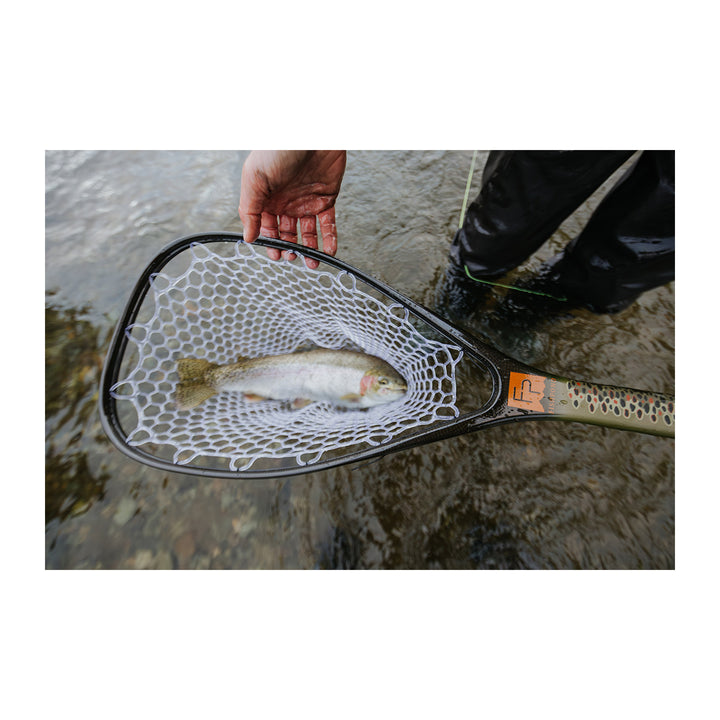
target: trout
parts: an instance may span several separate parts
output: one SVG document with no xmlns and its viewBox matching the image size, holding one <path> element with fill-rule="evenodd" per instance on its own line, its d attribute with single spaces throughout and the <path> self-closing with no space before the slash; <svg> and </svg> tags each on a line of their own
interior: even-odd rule
<svg viewBox="0 0 720 720">
<path fill-rule="evenodd" d="M 237 363 L 225 365 L 216 364 L 203 359 L 183 358 L 178 360 L 179 382 L 176 389 L 176 401 L 179 409 L 193 408 L 219 392 L 228 391 L 242 392 L 248 401 L 275 400 L 290 400 L 294 408 L 300 408 L 311 402 L 327 402 L 343 408 L 365 408 L 394 401 L 405 394 L 407 387 L 405 380 L 385 361 L 372 355 L 346 350 L 315 349 L 307 351 L 249 359 L 240 357 Z"/>
</svg>

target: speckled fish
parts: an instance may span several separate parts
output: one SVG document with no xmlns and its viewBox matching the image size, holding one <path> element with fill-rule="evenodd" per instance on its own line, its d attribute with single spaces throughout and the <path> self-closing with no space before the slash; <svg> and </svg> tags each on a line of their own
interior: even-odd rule
<svg viewBox="0 0 720 720">
<path fill-rule="evenodd" d="M 296 409 L 312 402 L 328 402 L 336 406 L 348 408 L 365 408 L 394 401 L 407 391 L 406 381 L 385 361 L 372 355 L 346 350 L 315 349 L 308 351 L 249 359 L 241 358 L 234 364 L 220 365 L 201 359 L 182 358 L 178 360 L 179 382 L 176 391 L 176 401 L 179 409 L 188 409 L 198 405 L 218 392 L 231 391 L 243 393 L 247 401 L 256 401 L 270 399 L 291 401 Z"/>
</svg>

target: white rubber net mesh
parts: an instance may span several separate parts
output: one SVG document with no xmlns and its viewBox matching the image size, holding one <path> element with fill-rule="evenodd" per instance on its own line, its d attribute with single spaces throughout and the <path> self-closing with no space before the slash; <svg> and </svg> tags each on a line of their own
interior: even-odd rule
<svg viewBox="0 0 720 720">
<path fill-rule="evenodd" d="M 302 261 L 270 261 L 263 250 L 241 242 L 233 243 L 220 255 L 205 244 L 193 244 L 185 253 L 185 267 L 174 276 L 168 265 L 155 277 L 137 322 L 125 331 L 136 351 L 111 392 L 120 404 L 131 403 L 137 417 L 136 427 L 128 432 L 128 444 L 168 448 L 175 464 L 197 463 L 204 458 L 222 459 L 232 471 L 248 470 L 260 460 L 283 460 L 305 465 L 317 462 L 328 452 L 346 448 L 348 452 L 383 443 L 411 429 L 457 416 L 454 368 L 462 356 L 460 348 L 425 338 L 410 322 L 406 308 L 360 289 L 354 274 L 307 269 Z M 182 357 L 204 358 L 220 364 L 235 363 L 239 356 L 254 357 L 286 353 L 315 346 L 336 349 L 355 349 L 383 358 L 396 368 L 408 383 L 408 392 L 398 401 L 362 410 L 344 410 L 325 403 L 313 403 L 299 411 L 280 401 L 247 402 L 241 393 L 221 392 L 190 411 L 177 409 L 174 398 L 177 360 Z"/>
</svg>

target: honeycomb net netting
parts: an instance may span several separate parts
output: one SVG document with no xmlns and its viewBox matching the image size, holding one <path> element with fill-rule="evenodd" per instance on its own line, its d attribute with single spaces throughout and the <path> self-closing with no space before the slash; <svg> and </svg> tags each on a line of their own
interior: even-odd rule
<svg viewBox="0 0 720 720">
<path fill-rule="evenodd" d="M 219 254 L 205 244 L 193 244 L 185 252 L 188 265 L 174 275 L 168 265 L 153 278 L 138 321 L 125 330 L 136 352 L 110 392 L 119 404 L 131 403 L 137 425 L 127 432 L 129 446 L 160 446 L 171 452 L 173 464 L 199 463 L 205 458 L 221 459 L 234 471 L 248 470 L 261 459 L 287 461 L 302 466 L 320 461 L 326 453 L 345 448 L 349 453 L 386 442 L 409 430 L 457 416 L 455 368 L 463 353 L 458 347 L 427 338 L 414 327 L 406 309 L 378 293 L 371 295 L 351 273 L 307 269 L 303 262 L 269 261 L 264 251 L 241 242 L 231 243 L 232 253 Z M 395 402 L 360 410 L 346 410 L 319 401 L 297 410 L 285 401 L 248 402 L 241 393 L 221 392 L 189 411 L 176 407 L 177 359 L 184 357 L 203 358 L 219 364 L 236 363 L 239 357 L 260 357 L 291 352 L 312 347 L 359 350 L 386 360 L 407 380 L 407 393 Z"/>
</svg>

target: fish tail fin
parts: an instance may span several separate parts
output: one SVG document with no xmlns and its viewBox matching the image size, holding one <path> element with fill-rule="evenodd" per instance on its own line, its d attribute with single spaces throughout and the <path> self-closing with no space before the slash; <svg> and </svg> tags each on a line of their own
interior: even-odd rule
<svg viewBox="0 0 720 720">
<path fill-rule="evenodd" d="M 219 366 L 204 359 L 183 358 L 178 360 L 177 369 L 179 377 L 175 398 L 179 409 L 189 409 L 195 407 L 214 395 L 216 391 L 210 383 L 209 372 Z"/>
<path fill-rule="evenodd" d="M 201 380 L 205 380 L 207 372 L 219 366 L 204 359 L 186 358 L 182 358 L 177 360 L 177 370 L 181 382 L 191 382 Z"/>
</svg>

